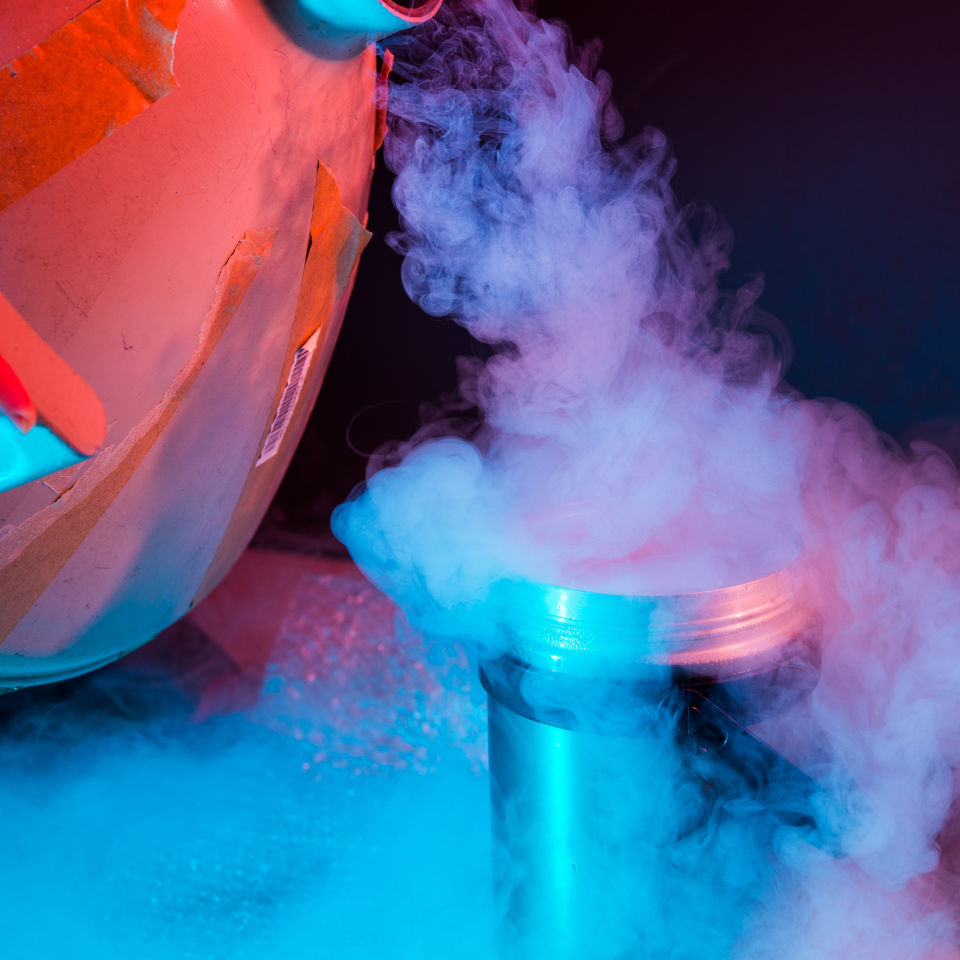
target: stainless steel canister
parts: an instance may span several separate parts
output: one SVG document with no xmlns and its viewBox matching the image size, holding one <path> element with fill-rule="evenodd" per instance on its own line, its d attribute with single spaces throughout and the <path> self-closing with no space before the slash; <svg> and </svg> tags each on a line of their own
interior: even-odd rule
<svg viewBox="0 0 960 960">
<path fill-rule="evenodd" d="M 481 678 L 489 697 L 490 765 L 495 857 L 505 957 L 568 960 L 677 956 L 663 945 L 684 927 L 684 905 L 669 893 L 678 869 L 696 870 L 709 888 L 711 874 L 705 861 L 721 817 L 749 823 L 756 844 L 756 823 L 789 824 L 829 849 L 829 837 L 818 835 L 810 801 L 818 786 L 747 730 L 761 716 L 787 709 L 810 693 L 819 677 L 817 620 L 800 598 L 790 569 L 725 589 L 669 596 L 624 596 L 575 590 L 518 579 L 498 583 L 490 603 L 503 641 L 497 655 L 481 663 Z M 731 892 L 729 902 L 742 904 L 749 884 L 728 868 L 722 881 L 744 886 Z M 703 905 L 688 905 L 693 926 L 703 918 Z"/>
</svg>

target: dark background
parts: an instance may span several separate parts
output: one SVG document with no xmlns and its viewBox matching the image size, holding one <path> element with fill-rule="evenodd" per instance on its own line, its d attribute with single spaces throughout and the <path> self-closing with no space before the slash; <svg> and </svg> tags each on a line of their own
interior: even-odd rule
<svg viewBox="0 0 960 960">
<path fill-rule="evenodd" d="M 667 133 L 679 161 L 674 186 L 681 201 L 708 202 L 732 225 L 736 240 L 729 286 L 759 271 L 767 280 L 760 306 L 782 318 L 794 344 L 789 382 L 810 396 L 835 396 L 864 408 L 881 428 L 901 440 L 924 434 L 956 452 L 960 414 L 960 186 L 960 16 L 953 5 L 781 4 L 769 3 L 574 4 L 569 0 L 540 0 L 540 15 L 567 21 L 578 43 L 598 36 L 604 45 L 601 67 L 610 73 L 628 137 L 651 123 Z M 330 512 L 364 476 L 365 455 L 386 440 L 409 437 L 418 424 L 418 407 L 455 388 L 455 357 L 475 348 L 455 323 L 427 318 L 407 299 L 400 282 L 400 258 L 382 242 L 397 220 L 389 198 L 391 175 L 380 162 L 373 183 L 369 224 L 375 236 L 364 255 L 340 340 L 311 422 L 257 541 L 320 552 L 338 549 L 327 527 Z"/>
</svg>

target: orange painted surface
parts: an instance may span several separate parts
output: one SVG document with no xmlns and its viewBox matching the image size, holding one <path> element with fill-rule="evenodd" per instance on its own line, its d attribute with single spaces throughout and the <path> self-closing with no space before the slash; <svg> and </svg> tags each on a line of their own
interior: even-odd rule
<svg viewBox="0 0 960 960">
<path fill-rule="evenodd" d="M 0 210 L 8 206 L 177 87 L 172 71 L 174 39 L 185 0 L 101 0 L 0 70 L 0 157 Z"/>
<path fill-rule="evenodd" d="M 33 536 L 15 556 L 0 565 L 0 595 L 9 599 L 0 609 L 0 646 L 100 520 L 157 442 L 186 398 L 245 299 L 250 288 L 269 255 L 277 232 L 273 228 L 246 232 L 225 263 L 218 278 L 214 299 L 203 325 L 200 344 L 187 366 L 181 372 L 159 406 L 139 429 L 129 436 L 126 444 L 112 450 L 112 458 L 101 457 L 68 498 L 59 504 L 55 517 L 40 534 Z M 57 644 L 45 637 L 46 652 L 55 652 Z M 17 548 L 18 533 L 14 532 L 9 538 L 11 547 Z M 36 652 L 41 643 L 36 640 L 31 646 Z M 0 561 L 5 557 L 0 546 Z"/>
<path fill-rule="evenodd" d="M 291 336 L 287 345 L 284 366 L 277 386 L 273 409 L 277 409 L 298 348 L 316 331 L 321 330 L 320 346 L 307 371 L 304 390 L 297 402 L 281 443 L 281 454 L 289 458 L 305 426 L 330 359 L 340 329 L 345 303 L 339 303 L 347 292 L 360 256 L 371 236 L 342 202 L 339 186 L 332 172 L 321 162 L 318 166 L 306 256 Z M 254 461 L 217 552 L 195 598 L 195 602 L 202 598 L 222 579 L 248 542 L 278 487 L 283 472 Z M 264 423 L 264 437 L 259 447 L 260 452 L 273 417 Z"/>
<path fill-rule="evenodd" d="M 95 0 L 45 0 L 41 4 L 36 0 L 4 0 L 0 7 L 0 63 L 6 64 L 30 49 L 64 25 L 94 5 Z"/>
<path fill-rule="evenodd" d="M 86 456 L 93 455 L 103 442 L 107 427 L 103 404 L 88 383 L 56 353 L 31 327 L 0 293 L 0 355 L 14 374 L 30 403 L 36 408 L 35 417 L 78 452 Z"/>
<path fill-rule="evenodd" d="M 36 423 L 37 416 L 35 407 L 23 384 L 11 366 L 0 355 L 0 412 L 11 418 L 18 429 L 25 433 L 29 431 Z"/>
<path fill-rule="evenodd" d="M 94 389 L 107 413 L 107 436 L 97 455 L 60 474 L 0 494 L 0 687 L 51 680 L 85 671 L 141 644 L 186 611 L 203 583 L 211 587 L 252 533 L 289 461 L 328 357 L 319 348 L 283 445 L 276 457 L 252 469 L 286 377 L 290 349 L 299 345 L 294 320 L 325 329 L 323 351 L 331 351 L 349 288 L 357 244 L 327 244 L 349 222 L 345 241 L 360 239 L 370 178 L 375 110 L 376 58 L 372 46 L 345 60 L 315 56 L 286 34 L 261 0 L 189 0 L 178 19 L 173 67 L 178 88 L 0 211 L 0 288 L 35 334 Z M 0 41 L 11 60 L 84 12 L 84 0 L 0 0 Z M 239 305 L 234 286 L 238 239 L 255 228 L 277 230 L 268 255 Z M 326 295 L 300 304 L 309 241 L 311 254 L 333 253 L 334 305 Z M 318 159 L 335 181 L 340 199 L 315 225 Z M 0 353 L 17 369 L 2 343 Z"/>
</svg>

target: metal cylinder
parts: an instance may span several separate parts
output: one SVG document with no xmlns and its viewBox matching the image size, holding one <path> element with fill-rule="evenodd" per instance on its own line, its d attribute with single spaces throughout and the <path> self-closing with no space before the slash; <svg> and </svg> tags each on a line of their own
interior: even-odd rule
<svg viewBox="0 0 960 960">
<path fill-rule="evenodd" d="M 818 786 L 751 733 L 747 727 L 765 713 L 784 709 L 808 694 L 818 680 L 817 621 L 799 598 L 792 573 L 786 571 L 724 590 L 660 597 L 619 596 L 566 589 L 518 580 L 499 584 L 492 600 L 504 647 L 481 663 L 481 678 L 489 696 L 489 741 L 495 860 L 504 957 L 613 960 L 667 955 L 666 944 L 700 907 L 669 895 L 671 881 L 683 859 L 702 855 L 716 831 L 718 817 L 741 816 L 770 824 L 787 823 L 818 839 L 809 801 Z M 735 871 L 711 874 L 701 863 L 696 867 L 706 884 L 731 884 L 729 902 L 742 904 L 748 895 Z"/>
</svg>

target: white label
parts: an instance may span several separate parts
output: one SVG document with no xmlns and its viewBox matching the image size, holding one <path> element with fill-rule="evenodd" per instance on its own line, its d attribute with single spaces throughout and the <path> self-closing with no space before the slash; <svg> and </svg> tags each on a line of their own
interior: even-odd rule
<svg viewBox="0 0 960 960">
<path fill-rule="evenodd" d="M 278 408 L 270 428 L 264 440 L 263 445 L 255 466 L 259 466 L 278 452 L 298 400 L 310 362 L 319 340 L 319 329 L 296 351 L 286 385 L 283 391 Z"/>
</svg>

